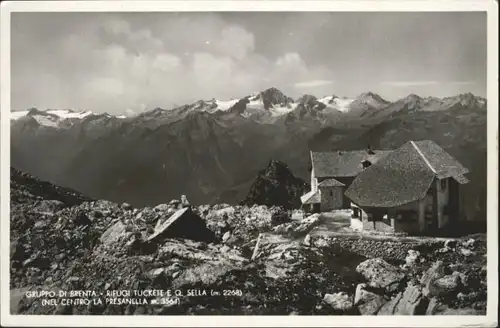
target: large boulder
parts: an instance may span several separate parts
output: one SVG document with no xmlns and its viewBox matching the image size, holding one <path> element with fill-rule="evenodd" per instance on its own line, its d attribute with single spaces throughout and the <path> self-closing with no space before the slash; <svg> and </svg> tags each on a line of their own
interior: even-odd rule
<svg viewBox="0 0 500 328">
<path fill-rule="evenodd" d="M 388 263 L 379 257 L 374 259 L 369 259 L 361 263 L 357 266 L 356 271 L 361 274 L 369 281 L 369 285 L 373 287 L 387 289 L 388 291 L 392 291 L 396 289 L 401 281 L 405 278 L 405 275 L 396 267 Z"/>
<path fill-rule="evenodd" d="M 156 211 L 161 212 L 166 211 L 170 208 L 172 207 L 167 204 L 160 204 L 154 207 L 155 212 Z"/>
<path fill-rule="evenodd" d="M 272 214 L 271 221 L 272 225 L 279 225 L 287 223 L 291 221 L 291 218 L 287 211 L 278 210 Z"/>
<path fill-rule="evenodd" d="M 422 288 L 419 286 L 409 285 L 403 293 L 399 293 L 390 301 L 382 306 L 377 314 L 380 315 L 412 315 L 423 314 L 425 311 L 425 305 L 422 293 Z"/>
<path fill-rule="evenodd" d="M 191 211 L 189 207 L 187 207 L 177 211 L 164 222 L 160 225 L 156 227 L 155 232 L 147 238 L 147 241 L 152 242 L 159 241 L 165 238 L 182 238 L 208 242 L 214 241 L 215 237 L 214 233 L 206 227 L 205 221 L 195 213 Z"/>
<path fill-rule="evenodd" d="M 473 308 L 459 308 L 457 309 L 451 308 L 446 305 L 439 302 L 436 297 L 430 299 L 425 315 L 453 315 L 457 316 L 466 315 L 482 315 L 481 311 L 477 310 Z"/>
<path fill-rule="evenodd" d="M 440 278 L 441 278 L 445 276 L 445 270 L 444 272 L 445 267 L 443 262 L 441 261 L 436 261 L 422 276 L 420 280 L 420 282 L 424 287 L 423 293 L 425 297 L 426 296 L 427 296 L 432 288 L 433 283 Z"/>
<path fill-rule="evenodd" d="M 340 293 L 330 294 L 325 294 L 325 295 L 323 300 L 328 304 L 335 310 L 340 311 L 348 311 L 352 309 L 353 305 L 353 298 L 346 293 L 344 292 L 338 292 Z"/>
<path fill-rule="evenodd" d="M 361 315 L 373 315 L 377 313 L 382 306 L 386 303 L 386 299 L 382 296 L 367 289 L 369 287 L 365 284 L 358 284 L 356 289 L 354 301 L 354 305 L 358 308 L 358 310 Z"/>
<path fill-rule="evenodd" d="M 320 214 L 316 213 L 305 218 L 300 222 L 299 226 L 297 226 L 294 230 L 294 232 L 298 233 L 307 231 L 319 223 L 320 218 Z"/>
<path fill-rule="evenodd" d="M 441 296 L 448 295 L 452 293 L 457 291 L 461 284 L 460 275 L 447 275 L 434 281 L 430 286 L 429 290 L 429 294 L 433 296 Z"/>
<path fill-rule="evenodd" d="M 101 236 L 100 239 L 101 243 L 108 245 L 113 243 L 118 240 L 123 236 L 126 235 L 126 227 L 122 222 L 118 221 L 104 232 Z"/>
<path fill-rule="evenodd" d="M 438 311 L 440 304 L 437 298 L 431 298 L 429 301 L 425 314 L 428 315 L 434 315 Z"/>
<path fill-rule="evenodd" d="M 40 212 L 46 212 L 53 213 L 65 207 L 65 205 L 62 201 L 56 200 L 43 200 L 37 204 L 36 209 Z"/>
</svg>

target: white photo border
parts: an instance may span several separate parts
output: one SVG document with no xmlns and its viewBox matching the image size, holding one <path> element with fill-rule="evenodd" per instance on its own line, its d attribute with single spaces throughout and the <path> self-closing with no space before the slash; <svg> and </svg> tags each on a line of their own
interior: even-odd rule
<svg viewBox="0 0 500 328">
<path fill-rule="evenodd" d="M 99 326 L 106 327 L 113 326 L 136 327 L 149 326 L 153 327 L 171 326 L 182 327 L 207 326 L 214 327 L 259 326 L 272 327 L 285 326 L 294 327 L 305 326 L 328 327 L 333 326 L 350 327 L 354 326 L 385 327 L 466 327 L 470 326 L 497 327 L 498 304 L 498 109 L 498 2 L 489 0 L 467 1 L 293 1 L 286 0 L 272 1 L 191 1 L 14 1 L 1 3 L 1 111 L 0 118 L 1 165 L 0 178 L 1 184 L 0 203 L 1 233 L 0 312 L 1 326 Z M 370 317 L 356 316 L 86 316 L 80 315 L 66 316 L 10 315 L 9 235 L 10 186 L 10 90 L 10 14 L 13 12 L 137 12 L 181 11 L 285 11 L 290 12 L 311 11 L 420 12 L 453 11 L 487 11 L 487 107 L 487 150 L 488 181 L 487 192 L 487 281 L 488 286 L 487 303 L 487 314 L 483 316 L 374 316 Z"/>
</svg>

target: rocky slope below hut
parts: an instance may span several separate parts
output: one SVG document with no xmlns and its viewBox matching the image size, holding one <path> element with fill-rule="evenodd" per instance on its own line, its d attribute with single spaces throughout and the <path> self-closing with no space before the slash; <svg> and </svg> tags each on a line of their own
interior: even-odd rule
<svg viewBox="0 0 500 328">
<path fill-rule="evenodd" d="M 486 307 L 486 248 L 484 235 L 444 241 L 435 239 L 398 239 L 389 241 L 382 238 L 309 235 L 310 230 L 323 224 L 325 219 L 317 214 L 305 217 L 279 207 L 214 205 L 193 206 L 184 201 L 173 201 L 153 207 L 135 208 L 129 205 L 88 199 L 73 191 L 63 190 L 12 169 L 11 174 L 11 233 L 10 262 L 11 312 L 25 314 L 295 314 L 305 315 L 320 314 L 484 314 Z M 180 291 L 181 295 L 145 295 L 135 302 L 110 302 L 107 294 L 116 291 L 142 291 L 147 290 Z M 83 302 L 44 304 L 41 291 L 62 291 L 87 291 L 85 295 L 74 295 L 71 299 L 92 300 L 88 303 Z M 214 290 L 219 295 L 209 295 Z"/>
</svg>

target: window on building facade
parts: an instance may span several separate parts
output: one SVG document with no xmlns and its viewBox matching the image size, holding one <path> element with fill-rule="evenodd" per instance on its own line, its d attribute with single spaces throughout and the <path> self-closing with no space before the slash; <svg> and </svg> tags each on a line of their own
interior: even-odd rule
<svg viewBox="0 0 500 328">
<path fill-rule="evenodd" d="M 330 190 L 330 196 L 334 197 L 333 196 L 333 192 L 334 191 Z"/>
<path fill-rule="evenodd" d="M 443 179 L 441 181 L 441 190 L 445 190 L 446 188 L 446 181 L 447 180 Z"/>
</svg>

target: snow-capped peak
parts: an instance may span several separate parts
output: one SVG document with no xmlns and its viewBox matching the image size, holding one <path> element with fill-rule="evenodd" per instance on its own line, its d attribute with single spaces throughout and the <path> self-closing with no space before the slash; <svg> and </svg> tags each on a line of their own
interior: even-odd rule
<svg viewBox="0 0 500 328">
<path fill-rule="evenodd" d="M 104 117 L 113 117 L 107 113 L 101 114 L 96 114 L 91 111 L 75 111 L 68 109 L 55 109 L 39 110 L 35 108 L 31 108 L 33 109 L 22 111 L 13 111 L 9 114 L 12 121 L 16 121 L 20 119 L 25 117 L 29 117 L 33 119 L 43 126 L 52 127 L 62 127 L 63 122 L 66 122 L 63 124 L 68 124 L 72 125 L 76 121 L 84 120 L 86 118 L 92 115 L 100 116 Z M 117 116 L 117 118 L 125 118 L 125 116 Z"/>
<path fill-rule="evenodd" d="M 34 108 L 26 111 L 15 111 L 11 112 L 11 119 L 16 120 L 27 115 L 32 116 L 38 115 L 49 116 L 54 116 L 61 119 L 82 119 L 90 115 L 95 114 L 90 111 L 80 111 L 76 112 L 68 109 L 51 109 L 43 111 Z"/>
</svg>

